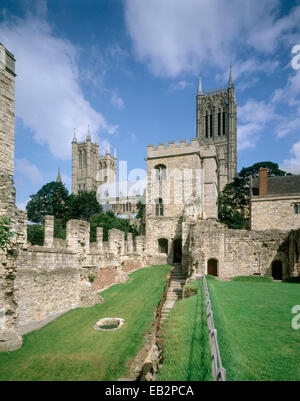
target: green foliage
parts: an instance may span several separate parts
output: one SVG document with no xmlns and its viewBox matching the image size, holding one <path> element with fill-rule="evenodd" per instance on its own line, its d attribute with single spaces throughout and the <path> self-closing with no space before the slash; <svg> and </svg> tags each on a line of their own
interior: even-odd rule
<svg viewBox="0 0 300 401">
<path fill-rule="evenodd" d="M 218 201 L 218 211 L 219 221 L 227 225 L 227 227 L 235 229 L 240 229 L 245 228 L 246 225 L 245 216 L 248 211 L 250 198 L 249 191 L 249 187 L 245 179 L 243 179 L 236 177 L 232 183 L 227 184 L 222 192 L 219 196 Z"/>
<path fill-rule="evenodd" d="M 96 198 L 96 193 L 94 192 L 80 191 L 77 195 L 71 194 L 68 199 L 68 219 L 77 219 L 89 221 L 92 215 L 98 214 L 102 211 L 102 207 L 98 202 Z"/>
<path fill-rule="evenodd" d="M 28 224 L 27 227 L 27 237 L 29 242 L 33 245 L 38 245 L 43 246 L 44 242 L 44 225 L 34 224 Z"/>
<path fill-rule="evenodd" d="M 103 241 L 108 241 L 108 231 L 113 228 L 120 230 L 125 232 L 125 239 L 127 239 L 127 233 L 130 232 L 132 233 L 134 238 L 138 234 L 137 231 L 136 226 L 130 224 L 130 219 L 125 219 L 116 217 L 110 210 L 105 213 L 102 212 L 92 216 L 90 220 L 90 234 L 91 242 L 94 242 L 96 239 L 96 227 L 103 227 Z"/>
<path fill-rule="evenodd" d="M 31 198 L 26 207 L 27 215 L 29 220 L 35 223 L 43 223 L 45 215 L 52 215 L 56 218 L 64 220 L 66 218 L 68 209 L 68 191 L 62 183 L 53 181 L 44 185 L 36 194 L 29 196 Z"/>
<path fill-rule="evenodd" d="M 95 273 L 94 275 L 89 275 L 88 278 L 90 283 L 93 283 L 96 277 Z"/>
<path fill-rule="evenodd" d="M 239 177 L 248 181 L 251 175 L 254 178 L 259 176 L 259 169 L 263 167 L 268 169 L 268 176 L 279 176 L 292 175 L 289 173 L 287 173 L 279 168 L 278 164 L 268 161 L 264 161 L 266 162 L 260 162 L 256 163 L 251 166 L 246 168 L 242 168 L 242 169 L 239 174 Z"/>
<path fill-rule="evenodd" d="M 223 190 L 219 195 L 218 200 L 218 211 L 219 221 L 224 224 L 229 228 L 238 229 L 249 229 L 250 205 L 250 177 L 258 177 L 260 168 L 264 167 L 268 168 L 268 176 L 283 176 L 289 174 L 279 168 L 278 164 L 268 161 L 256 163 L 248 168 L 243 168 L 233 182 L 226 185 Z"/>
<path fill-rule="evenodd" d="M 8 218 L 1 216 L 0 217 L 0 249 L 3 251 L 7 250 L 11 245 L 11 238 L 13 237 L 13 233 L 10 230 L 11 223 L 9 218 Z"/>
<path fill-rule="evenodd" d="M 66 223 L 65 219 L 55 219 L 54 222 L 54 238 L 57 238 L 66 239 Z"/>
</svg>

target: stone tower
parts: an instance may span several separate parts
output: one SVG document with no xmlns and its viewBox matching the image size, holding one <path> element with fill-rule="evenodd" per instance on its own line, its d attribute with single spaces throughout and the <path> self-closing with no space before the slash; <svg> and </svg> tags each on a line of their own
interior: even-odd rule
<svg viewBox="0 0 300 401">
<path fill-rule="evenodd" d="M 235 96 L 235 91 L 232 76 L 232 72 L 230 67 L 229 79 L 227 88 L 219 89 L 202 93 L 202 83 L 200 75 L 196 104 L 196 135 L 201 145 L 215 145 L 217 154 L 218 162 L 219 190 L 222 191 L 225 185 L 233 180 L 237 171 L 237 106 Z"/>
<path fill-rule="evenodd" d="M 14 172 L 14 129 L 15 103 L 14 99 L 15 89 L 15 58 L 0 42 L 0 64 L 1 86 L 0 120 L 0 166 L 1 170 L 9 175 L 13 176 Z"/>
<path fill-rule="evenodd" d="M 109 148 L 105 155 L 99 155 L 99 144 L 97 141 L 93 144 L 90 133 L 88 128 L 88 132 L 85 141 L 81 142 L 77 142 L 77 139 L 75 129 L 72 144 L 72 193 L 76 194 L 80 191 L 97 191 L 98 185 L 105 183 L 111 183 L 116 182 L 116 174 L 117 164 L 116 155 L 111 156 Z"/>
</svg>

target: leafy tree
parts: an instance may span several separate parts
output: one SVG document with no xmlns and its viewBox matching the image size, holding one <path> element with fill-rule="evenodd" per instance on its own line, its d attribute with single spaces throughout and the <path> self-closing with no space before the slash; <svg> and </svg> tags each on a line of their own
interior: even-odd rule
<svg viewBox="0 0 300 401">
<path fill-rule="evenodd" d="M 280 169 L 277 163 L 267 161 L 256 163 L 249 167 L 243 168 L 233 182 L 226 185 L 220 194 L 218 200 L 218 211 L 219 221 L 230 228 L 242 229 L 243 228 L 249 228 L 250 206 L 250 176 L 254 178 L 259 176 L 259 169 L 262 167 L 268 167 L 268 176 L 280 176 L 291 175 Z"/>
<path fill-rule="evenodd" d="M 0 216 L 0 248 L 2 251 L 6 251 L 11 245 L 11 238 L 13 237 L 13 233 L 10 230 L 11 224 L 10 219 L 2 216 Z"/>
<path fill-rule="evenodd" d="M 280 169 L 277 163 L 275 163 L 268 161 L 264 161 L 266 162 L 260 162 L 256 163 L 251 166 L 246 168 L 242 168 L 242 169 L 239 174 L 239 177 L 243 179 L 249 180 L 251 175 L 254 178 L 259 176 L 259 169 L 262 167 L 268 168 L 268 176 L 279 176 L 292 175 Z"/>
<path fill-rule="evenodd" d="M 102 211 L 102 207 L 98 202 L 96 198 L 96 194 L 97 193 L 93 192 L 82 191 L 77 194 L 71 194 L 68 199 L 68 219 L 79 219 L 89 221 L 92 215 L 100 213 Z"/>
<path fill-rule="evenodd" d="M 101 213 L 92 216 L 90 220 L 91 229 L 90 234 L 91 242 L 96 241 L 96 227 L 103 227 L 103 240 L 106 241 L 108 240 L 108 231 L 113 228 L 120 230 L 125 232 L 125 238 L 127 238 L 127 233 L 130 232 L 132 233 L 134 238 L 138 233 L 136 227 L 130 224 L 130 219 L 125 219 L 116 217 L 110 210 L 105 213 L 101 212 Z"/>
<path fill-rule="evenodd" d="M 44 242 L 44 225 L 34 224 L 28 224 L 27 227 L 27 237 L 29 242 L 33 245 L 39 245 L 43 246 Z"/>
<path fill-rule="evenodd" d="M 56 218 L 61 219 L 65 221 L 68 213 L 68 198 L 69 196 L 68 191 L 62 183 L 53 181 L 44 185 L 36 194 L 30 196 L 30 200 L 27 204 L 26 208 L 27 214 L 29 220 L 35 223 L 43 223 L 45 215 L 52 215 Z"/>
</svg>

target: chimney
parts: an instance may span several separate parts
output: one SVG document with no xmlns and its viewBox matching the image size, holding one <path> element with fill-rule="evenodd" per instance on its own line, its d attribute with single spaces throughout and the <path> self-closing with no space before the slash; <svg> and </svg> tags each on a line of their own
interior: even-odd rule
<svg viewBox="0 0 300 401">
<path fill-rule="evenodd" d="M 262 166 L 259 170 L 259 196 L 267 195 L 268 193 L 268 168 L 264 168 Z"/>
</svg>

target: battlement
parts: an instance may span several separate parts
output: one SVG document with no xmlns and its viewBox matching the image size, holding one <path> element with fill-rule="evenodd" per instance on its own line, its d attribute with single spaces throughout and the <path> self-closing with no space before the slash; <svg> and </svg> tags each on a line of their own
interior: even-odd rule
<svg viewBox="0 0 300 401">
<path fill-rule="evenodd" d="M 183 154 L 187 154 L 199 152 L 200 148 L 198 139 L 194 138 L 188 144 L 186 140 L 180 140 L 178 144 L 174 141 L 169 141 L 166 147 L 164 143 L 159 143 L 157 147 L 155 147 L 152 144 L 147 146 L 147 159 L 170 156 L 178 156 Z"/>
</svg>

